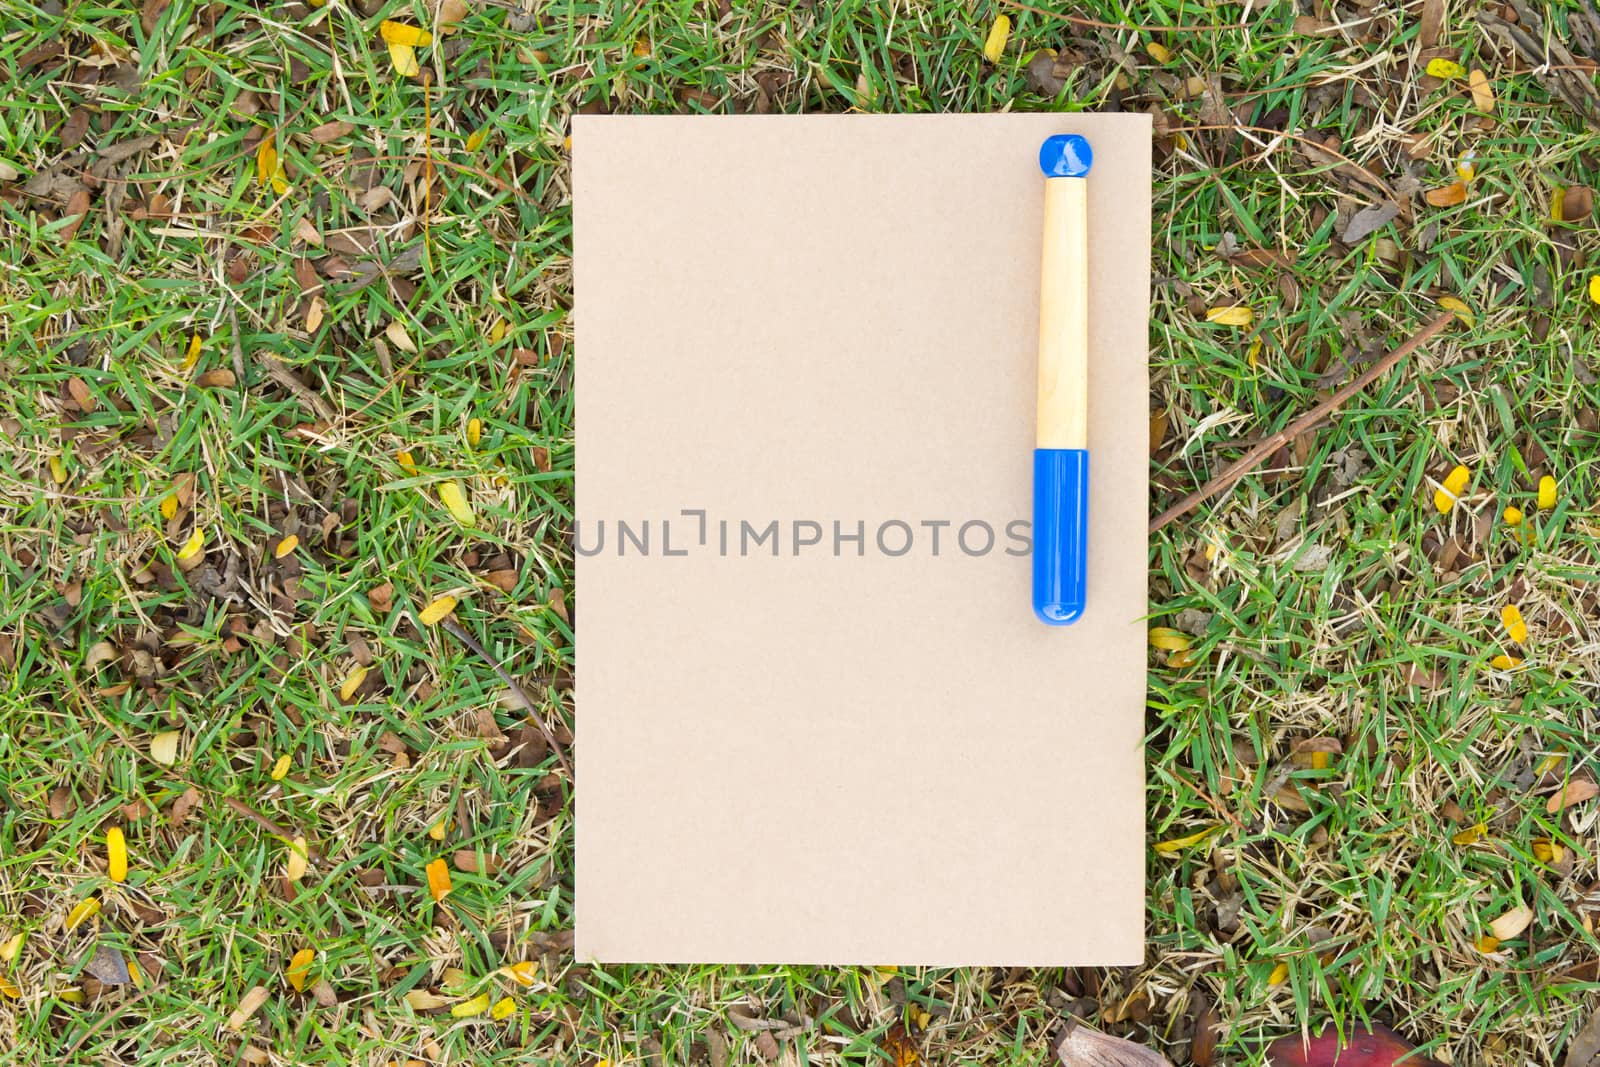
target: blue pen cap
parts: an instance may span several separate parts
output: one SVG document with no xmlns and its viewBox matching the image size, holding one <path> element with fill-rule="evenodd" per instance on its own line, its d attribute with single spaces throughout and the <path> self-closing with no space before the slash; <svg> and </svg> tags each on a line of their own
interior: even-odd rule
<svg viewBox="0 0 1600 1067">
<path fill-rule="evenodd" d="M 1034 451 L 1033 585 L 1033 603 L 1036 615 L 1049 625 L 1068 625 L 1082 616 L 1086 606 L 1089 478 L 1089 452 L 1084 449 L 1040 449 Z"/>
</svg>

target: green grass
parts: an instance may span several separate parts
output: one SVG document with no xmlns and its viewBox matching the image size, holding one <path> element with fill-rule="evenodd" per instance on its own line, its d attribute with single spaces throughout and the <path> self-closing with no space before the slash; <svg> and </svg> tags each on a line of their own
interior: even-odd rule
<svg viewBox="0 0 1600 1067">
<path fill-rule="evenodd" d="M 431 25 L 423 8 L 171 3 L 147 30 L 127 5 L 5 4 L 0 161 L 19 176 L 0 185 L 0 654 L 0 940 L 26 935 L 1 970 L 21 996 L 0 998 L 0 1043 L 14 1063 L 242 1063 L 272 1063 L 631 1062 L 753 1061 L 884 1063 L 885 1034 L 908 1018 L 929 1062 L 1038 1064 L 1065 1012 L 1185 1061 L 1200 993 L 1226 1027 L 1218 1056 L 1249 1063 L 1267 1038 L 1370 1014 L 1457 1063 L 1554 1062 L 1594 1001 L 1588 886 L 1596 880 L 1594 801 L 1551 816 L 1543 801 L 1564 777 L 1595 773 L 1597 340 L 1581 260 L 1595 249 L 1594 221 L 1550 222 L 1554 191 L 1591 180 L 1596 134 L 1454 8 L 1441 41 L 1493 79 L 1497 121 L 1484 125 L 1463 85 L 1424 83 L 1411 68 L 1419 8 L 1361 8 L 1342 35 L 1296 32 L 1290 10 L 1252 11 L 1250 32 L 1108 32 L 1022 10 L 1001 63 L 982 61 L 990 5 L 552 4 L 531 15 L 483 4 L 421 55 L 431 87 L 394 75 L 376 27 L 383 17 Z M 634 112 L 1070 110 L 1159 107 L 1183 140 L 1164 139 L 1157 174 L 1152 406 L 1170 425 L 1153 459 L 1156 503 L 1166 504 L 1349 376 L 1339 368 L 1397 344 L 1456 294 L 1474 314 L 1242 485 L 1152 539 L 1152 621 L 1193 635 L 1193 666 L 1153 652 L 1149 725 L 1151 844 L 1218 827 L 1204 842 L 1151 855 L 1147 965 L 1111 971 L 578 967 L 561 939 L 572 922 L 571 802 L 543 739 L 485 663 L 412 614 L 441 594 L 461 598 L 460 623 L 521 678 L 559 741 L 570 727 L 572 465 L 568 117 L 581 107 Z M 1408 216 L 1345 248 L 1340 216 L 1385 194 L 1302 147 L 1315 129 L 1406 201 Z M 515 998 L 505 1022 L 416 1012 L 403 994 L 427 988 L 456 1002 L 484 990 Z M 1502 604 L 1518 603 L 1532 631 L 1519 672 L 1492 671 Z M 457 871 L 445 906 L 429 899 L 423 866 L 463 850 L 497 858 L 494 874 Z M 99 987 L 84 967 L 95 938 L 141 966 L 143 987 Z M 1233 22 L 1244 9 L 1156 2 L 1136 16 L 1157 26 Z M 1044 45 L 1070 52 L 1057 99 L 1029 85 L 1027 62 Z M 1490 921 L 1523 902 L 1535 921 L 1489 957 L 1473 946 Z M 1227 116 L 1185 82 L 1214 74 L 1254 140 L 1208 128 Z M 1431 507 L 1434 484 L 1458 461 L 1473 469 L 1471 493 L 1446 516 Z M 305 946 L 333 1006 L 284 987 L 281 970 Z M 274 130 L 290 185 L 280 197 L 256 178 L 257 141 Z M 1463 205 L 1425 204 L 1471 150 L 1479 172 Z M 133 865 L 121 886 L 106 877 L 104 830 L 126 827 Z M 469 489 L 479 525 L 463 530 L 436 499 L 447 479 Z M 1289 265 L 1245 269 L 1218 255 L 1222 243 L 1285 251 Z M 294 833 L 320 852 L 296 887 L 281 878 Z M 226 1021 L 253 985 L 271 992 L 241 1036 Z M 1205 309 L 1238 302 L 1255 309 L 1248 329 L 1206 323 Z M 522 958 L 542 962 L 535 985 L 514 986 L 494 971 Z M 205 529 L 205 561 L 186 572 L 176 555 L 196 526 Z M 182 731 L 176 764 L 151 759 L 152 737 Z M 1294 750 L 1315 737 L 1339 740 L 1324 768 Z M 88 169 L 89 214 L 74 226 L 65 210 Z M 103 912 L 69 932 L 68 910 L 93 895 Z M 1508 503 L 1529 513 L 1527 540 L 1496 518 Z M 1554 510 L 1533 506 L 1541 474 L 1561 483 Z M 789 1019 L 772 1044 L 738 1022 Z M 170 520 L 161 503 L 188 476 L 193 490 Z M 1076 13 L 1122 24 L 1130 14 L 1101 2 Z M 369 659 L 367 683 L 346 702 L 339 685 Z M 201 802 L 181 821 L 172 806 L 193 786 Z M 322 144 L 309 133 L 330 121 L 352 128 Z M 1560 862 L 1535 858 L 1539 839 L 1561 844 Z"/>
</svg>

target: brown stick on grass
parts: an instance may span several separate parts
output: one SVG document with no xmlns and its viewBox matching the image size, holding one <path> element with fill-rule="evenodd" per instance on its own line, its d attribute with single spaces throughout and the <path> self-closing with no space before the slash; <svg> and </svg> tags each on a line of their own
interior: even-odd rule
<svg viewBox="0 0 1600 1067">
<path fill-rule="evenodd" d="M 1151 520 L 1148 532 L 1156 533 L 1213 496 L 1228 488 L 1258 466 L 1278 448 L 1319 423 L 1395 365 L 1441 332 L 1454 317 L 1454 312 L 1445 312 L 1437 317 L 1336 392 L 1281 430 L 1265 438 L 1209 481 Z"/>
</svg>

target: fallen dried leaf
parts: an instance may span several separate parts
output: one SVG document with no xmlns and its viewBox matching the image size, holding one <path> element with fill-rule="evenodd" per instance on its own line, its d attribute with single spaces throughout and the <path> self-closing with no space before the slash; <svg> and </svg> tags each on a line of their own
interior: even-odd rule
<svg viewBox="0 0 1600 1067">
<path fill-rule="evenodd" d="M 164 766 L 171 766 L 177 762 L 179 745 L 182 735 L 181 731 L 175 730 L 170 730 L 158 733 L 152 737 L 149 750 L 151 758 L 156 762 Z"/>
<path fill-rule="evenodd" d="M 1590 799 L 1600 793 L 1600 787 L 1590 778 L 1574 778 L 1567 782 L 1563 788 L 1549 798 L 1546 805 L 1547 813 L 1552 814 L 1558 813 L 1566 808 Z"/>
<path fill-rule="evenodd" d="M 1353 245 L 1375 232 L 1398 216 L 1400 207 L 1392 201 L 1384 201 L 1364 208 L 1351 216 L 1340 239 L 1347 245 Z"/>
<path fill-rule="evenodd" d="M 1525 904 L 1519 904 L 1498 917 L 1490 923 L 1490 930 L 1493 936 L 1502 943 L 1516 938 L 1532 923 L 1534 916 L 1533 910 Z"/>
<path fill-rule="evenodd" d="M 434 1011 L 448 1006 L 451 1001 L 425 989 L 413 989 L 404 994 L 403 998 L 414 1011 Z"/>
<path fill-rule="evenodd" d="M 1172 1067 L 1170 1061 L 1164 1056 L 1144 1046 L 1128 1040 L 1094 1031 L 1083 1025 L 1074 1024 L 1055 1050 L 1063 1067 Z"/>
<path fill-rule="evenodd" d="M 1467 196 L 1468 190 L 1465 182 L 1458 180 L 1446 186 L 1428 190 L 1424 195 L 1426 201 L 1430 206 L 1441 207 L 1455 206 L 1464 202 Z"/>
<path fill-rule="evenodd" d="M 242 1030 L 245 1025 L 265 1003 L 269 996 L 267 988 L 261 984 L 251 988 L 241 999 L 236 1009 L 229 1017 L 226 1024 L 228 1030 L 237 1032 Z"/>
</svg>

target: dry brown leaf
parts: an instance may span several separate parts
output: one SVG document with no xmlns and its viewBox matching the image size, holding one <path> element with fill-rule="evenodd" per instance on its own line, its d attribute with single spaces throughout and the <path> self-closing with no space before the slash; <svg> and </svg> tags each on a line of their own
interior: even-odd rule
<svg viewBox="0 0 1600 1067">
<path fill-rule="evenodd" d="M 196 380 L 198 385 L 205 387 L 218 388 L 230 388 L 236 384 L 237 378 L 233 371 L 223 368 L 218 368 L 201 374 Z"/>
<path fill-rule="evenodd" d="M 395 347 L 409 354 L 416 354 L 418 351 L 417 347 L 410 337 L 404 325 L 398 320 L 391 320 L 385 331 L 385 335 Z"/>
<path fill-rule="evenodd" d="M 1586 221 L 1593 211 L 1593 190 L 1587 186 L 1575 185 L 1564 189 L 1561 199 L 1561 221 L 1572 223 L 1580 223 Z"/>
<path fill-rule="evenodd" d="M 1546 805 L 1548 813 L 1555 814 L 1566 808 L 1592 798 L 1600 793 L 1600 787 L 1590 778 L 1575 778 L 1566 783 L 1565 787 L 1549 798 Z"/>
<path fill-rule="evenodd" d="M 169 816 L 171 824 L 174 828 L 181 826 L 185 821 L 201 803 L 201 796 L 198 790 L 191 786 L 174 801 Z"/>
<path fill-rule="evenodd" d="M 74 237 L 87 215 L 90 205 L 90 195 L 87 189 L 80 189 L 71 195 L 63 217 L 72 219 L 59 232 L 60 237 L 63 242 L 68 242 Z"/>
<path fill-rule="evenodd" d="M 1493 936 L 1501 942 L 1512 940 L 1522 933 L 1532 923 L 1534 916 L 1533 910 L 1525 904 L 1518 904 L 1491 922 L 1490 929 Z"/>
<path fill-rule="evenodd" d="M 331 121 L 313 128 L 308 135 L 317 143 L 325 144 L 343 137 L 352 132 L 355 128 L 353 124 L 345 121 Z"/>
<path fill-rule="evenodd" d="M 1443 26 L 1445 11 L 1445 0 L 1424 0 L 1419 21 L 1418 44 L 1423 49 L 1429 49 L 1437 45 Z"/>
<path fill-rule="evenodd" d="M 1081 1025 L 1074 1025 L 1057 1047 L 1057 1056 L 1064 1067 L 1172 1067 L 1171 1062 L 1164 1056 L 1144 1046 L 1128 1040 L 1097 1032 Z"/>
<path fill-rule="evenodd" d="M 465 0 L 440 0 L 437 11 L 437 28 L 441 34 L 448 34 L 453 32 L 458 28 L 458 24 L 466 18 L 468 13 L 468 7 Z"/>
</svg>

